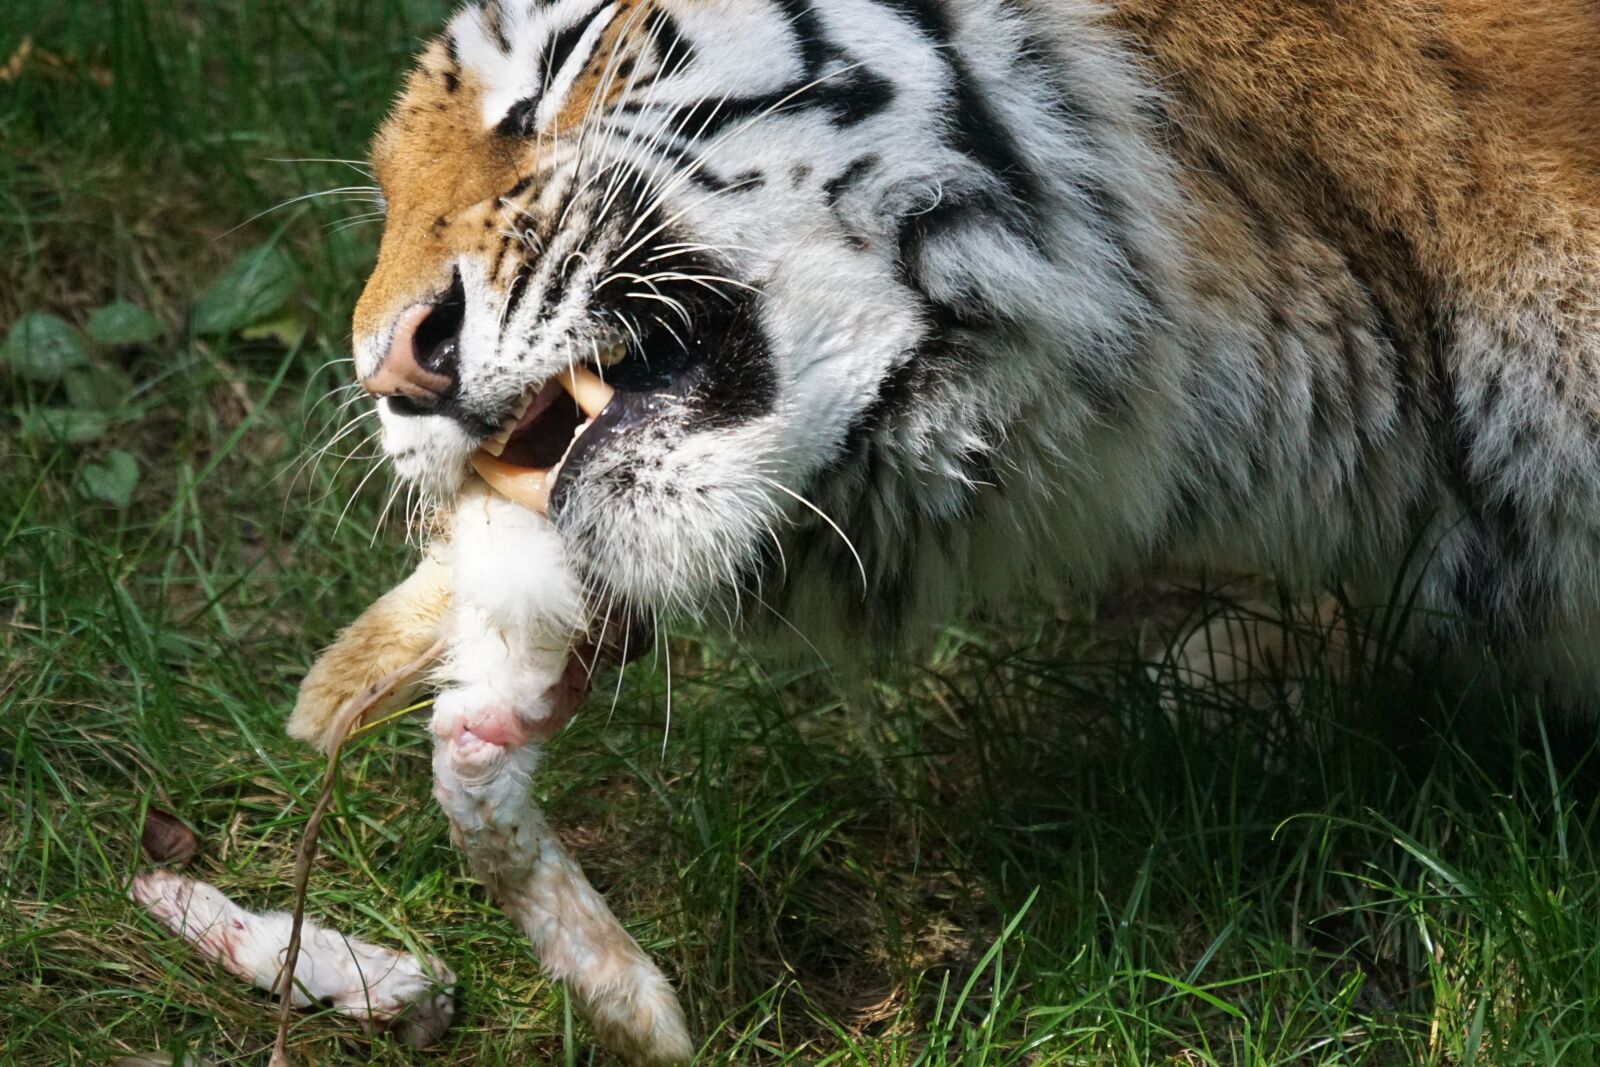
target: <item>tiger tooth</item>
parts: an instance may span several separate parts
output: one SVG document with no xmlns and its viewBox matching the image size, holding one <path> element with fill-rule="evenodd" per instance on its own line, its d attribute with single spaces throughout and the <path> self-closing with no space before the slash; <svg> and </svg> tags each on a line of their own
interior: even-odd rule
<svg viewBox="0 0 1600 1067">
<path fill-rule="evenodd" d="M 582 411 L 590 418 L 598 417 L 612 399 L 615 391 L 587 367 L 575 367 L 561 373 L 558 378 L 562 386 L 574 399 Z"/>
<path fill-rule="evenodd" d="M 508 464 L 480 450 L 472 456 L 471 462 L 478 474 L 499 494 L 542 515 L 547 511 L 551 470 L 524 468 Z"/>
<path fill-rule="evenodd" d="M 607 367 L 613 366 L 622 361 L 626 351 L 625 346 L 621 343 L 615 343 L 596 359 L 600 366 Z"/>
<path fill-rule="evenodd" d="M 514 433 L 521 416 L 517 415 L 509 418 L 504 421 L 499 431 L 484 440 L 479 446 L 498 457 L 503 451 L 513 433 Z"/>
<path fill-rule="evenodd" d="M 513 417 L 510 421 L 513 426 L 519 420 L 524 416 L 536 397 L 538 392 L 536 389 L 527 390 L 520 401 Z"/>
</svg>

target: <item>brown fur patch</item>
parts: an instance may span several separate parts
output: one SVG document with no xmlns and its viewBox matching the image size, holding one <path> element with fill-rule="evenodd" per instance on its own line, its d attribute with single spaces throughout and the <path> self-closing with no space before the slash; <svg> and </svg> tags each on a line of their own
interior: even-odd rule
<svg viewBox="0 0 1600 1067">
<path fill-rule="evenodd" d="M 450 602 L 449 571 L 441 559 L 429 554 L 413 574 L 373 604 L 321 653 L 302 683 L 287 728 L 289 735 L 327 752 L 342 738 L 346 702 L 402 667 L 422 657 L 441 634 Z M 401 686 L 368 714 L 368 721 L 375 721 L 405 705 L 420 683 L 416 680 Z"/>
<path fill-rule="evenodd" d="M 1505 285 L 1507 260 L 1520 248 L 1570 246 L 1599 237 L 1593 213 L 1582 205 L 1600 203 L 1600 88 L 1600 14 L 1575 0 L 1542 0 L 1511 6 L 1488 0 L 1354 0 L 1318 4 L 1271 0 L 1115 0 L 1116 20 L 1141 45 L 1174 104 L 1170 125 L 1183 142 L 1179 153 L 1202 175 L 1214 170 L 1205 156 L 1213 153 L 1231 174 L 1256 174 L 1275 166 L 1255 198 L 1265 219 L 1356 213 L 1365 227 L 1404 242 L 1429 280 L 1479 294 Z"/>
</svg>

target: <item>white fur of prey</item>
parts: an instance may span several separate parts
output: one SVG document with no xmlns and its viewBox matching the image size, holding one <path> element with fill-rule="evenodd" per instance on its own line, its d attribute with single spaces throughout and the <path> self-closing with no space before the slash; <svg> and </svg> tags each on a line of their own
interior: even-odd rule
<svg viewBox="0 0 1600 1067">
<path fill-rule="evenodd" d="M 562 713 L 545 696 L 561 683 L 576 636 L 585 630 L 580 589 L 564 563 L 560 539 L 544 517 L 487 492 L 471 488 L 456 509 L 450 549 L 454 579 L 451 644 L 443 674 L 453 685 L 439 694 L 433 715 L 435 797 L 451 821 L 452 836 L 496 901 L 527 933 L 546 972 L 566 982 L 605 1046 L 636 1064 L 663 1065 L 689 1062 L 695 1050 L 671 984 L 624 929 L 566 851 L 532 798 L 532 777 L 540 760 L 537 746 L 529 742 L 500 744 L 486 738 L 546 735 L 559 727 Z"/>
<path fill-rule="evenodd" d="M 563 847 L 531 794 L 540 754 L 535 741 L 558 732 L 582 697 L 572 689 L 573 649 L 589 628 L 581 587 L 566 565 L 561 539 L 544 517 L 496 495 L 477 481 L 465 488 L 453 512 L 446 543 L 431 545 L 417 571 L 354 621 L 319 659 L 300 691 L 289 733 L 328 750 L 337 740 L 347 700 L 446 636 L 446 652 L 431 680 L 441 687 L 433 712 L 435 797 L 450 820 L 453 838 L 496 901 L 526 931 L 546 972 L 567 983 L 605 1046 L 634 1063 L 656 1066 L 689 1062 L 695 1050 L 671 984 L 618 921 Z M 208 957 L 264 989 L 272 987 L 288 939 L 288 915 L 251 916 L 205 884 L 154 871 L 135 882 L 134 898 Z M 402 1013 L 411 1004 L 436 1038 L 450 1021 L 449 998 L 422 1003 L 402 978 L 431 968 L 308 923 L 298 973 L 314 1000 L 330 1000 L 340 1013 L 382 1020 Z M 381 973 L 389 984 L 368 988 L 339 970 L 340 951 L 363 961 L 354 978 Z M 378 706 L 399 707 L 406 694 L 393 694 Z"/>
</svg>

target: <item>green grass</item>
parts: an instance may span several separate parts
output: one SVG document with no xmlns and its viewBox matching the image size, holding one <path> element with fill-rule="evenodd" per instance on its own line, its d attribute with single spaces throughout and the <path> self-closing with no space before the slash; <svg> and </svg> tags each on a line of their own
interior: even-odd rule
<svg viewBox="0 0 1600 1067">
<path fill-rule="evenodd" d="M 665 744 L 666 676 L 647 659 L 628 669 L 614 716 L 598 708 L 558 741 L 541 784 L 551 814 L 619 913 L 677 979 L 709 1065 L 1589 1064 L 1600 1044 L 1600 897 L 1596 854 L 1597 782 L 1582 729 L 1549 738 L 1502 709 L 1469 713 L 1398 675 L 1311 681 L 1305 717 L 1287 732 L 1222 693 L 1179 694 L 1206 714 L 1169 716 L 1142 670 L 1105 653 L 1122 631 L 1041 619 L 949 633 L 936 651 L 848 706 L 823 668 L 765 669 L 725 644 L 673 641 L 672 727 Z M 156 311 L 168 335 L 155 345 L 94 350 L 103 434 L 71 445 L 42 432 L 30 412 L 82 402 L 62 386 L 0 379 L 0 1064 L 98 1064 L 129 1052 L 199 1050 L 218 1062 L 262 1064 L 275 1024 L 270 1002 L 197 960 L 124 900 L 146 807 L 175 810 L 203 835 L 193 871 L 258 907 L 285 906 L 292 858 L 321 769 L 280 730 L 298 678 L 319 645 L 405 570 L 407 551 L 394 524 L 372 533 L 386 493 L 363 460 L 301 463 L 331 431 L 351 308 L 376 230 L 327 228 L 362 206 L 312 201 L 228 232 L 278 200 L 350 181 L 339 165 L 271 163 L 271 159 L 358 156 L 410 49 L 442 13 L 435 2 L 122 0 L 75 5 L 13 0 L 0 31 L 0 62 L 31 36 L 36 58 L 0 89 L 0 324 L 45 309 L 77 322 L 117 297 Z M 356 934 L 440 953 L 462 974 L 459 1023 L 440 1052 L 421 1055 L 328 1016 L 302 1019 L 293 1038 L 303 1063 L 608 1064 L 453 852 L 430 800 L 427 748 L 414 723 L 386 732 L 354 753 L 313 881 L 312 910 Z M 295 345 L 193 336 L 187 310 L 239 252 L 270 240 L 290 251 L 298 270 L 290 311 L 311 330 Z M 126 509 L 94 502 L 80 478 L 115 449 L 133 455 L 141 474 Z"/>
</svg>

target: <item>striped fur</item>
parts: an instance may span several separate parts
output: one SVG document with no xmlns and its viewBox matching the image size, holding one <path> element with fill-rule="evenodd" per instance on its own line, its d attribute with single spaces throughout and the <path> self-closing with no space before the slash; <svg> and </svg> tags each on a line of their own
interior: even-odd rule
<svg viewBox="0 0 1600 1067">
<path fill-rule="evenodd" d="M 1091 591 L 1116 574 L 1164 563 L 1278 573 L 1307 587 L 1342 579 L 1380 598 L 1413 559 L 1431 629 L 1459 644 L 1485 644 L 1578 704 L 1595 696 L 1600 544 L 1599 108 L 1594 106 L 1600 18 L 1574 0 L 1534 0 L 1511 22 L 1491 0 L 661 0 L 500 0 L 467 7 L 423 57 L 373 154 L 390 208 L 379 264 L 356 314 L 357 368 L 370 373 L 402 309 L 461 278 L 467 296 L 461 386 L 445 414 L 418 419 L 383 411 L 387 446 L 402 475 L 443 496 L 457 489 L 471 451 L 524 389 L 620 334 L 637 350 L 614 374 L 620 398 L 574 451 L 554 492 L 553 516 L 598 595 L 644 612 L 732 613 L 750 628 L 797 629 L 827 652 L 915 634 L 974 600 L 1060 587 Z"/>
</svg>

